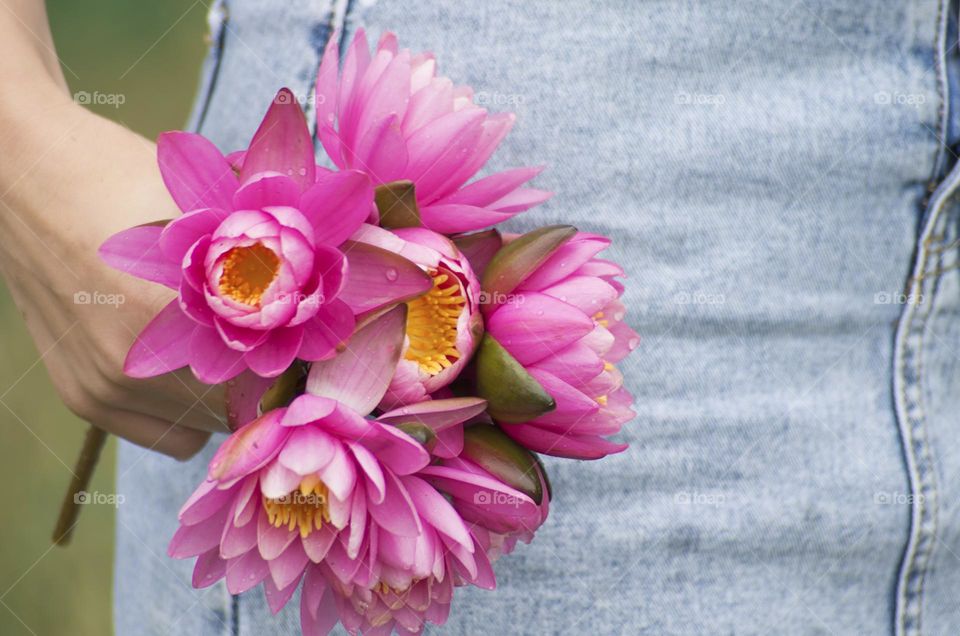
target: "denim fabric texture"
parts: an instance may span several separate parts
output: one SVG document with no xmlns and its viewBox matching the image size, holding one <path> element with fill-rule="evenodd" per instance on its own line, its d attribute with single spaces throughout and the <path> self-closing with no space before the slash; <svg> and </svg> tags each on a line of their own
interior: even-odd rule
<svg viewBox="0 0 960 636">
<path fill-rule="evenodd" d="M 547 163 L 535 185 L 556 192 L 556 198 L 509 223 L 514 231 L 566 222 L 615 238 L 606 255 L 626 266 L 628 319 L 645 340 L 622 368 L 639 414 L 617 439 L 631 443 L 630 450 L 598 462 L 546 459 L 556 495 L 550 516 L 534 542 L 497 563 L 498 590 L 459 589 L 447 625 L 428 634 L 889 634 L 960 635 L 960 287 L 958 173 L 949 143 L 957 138 L 956 6 L 944 0 L 648 1 L 227 0 L 213 6 L 214 40 L 191 125 L 227 151 L 246 146 L 274 92 L 286 84 L 308 105 L 316 66 L 327 39 L 339 28 L 347 41 L 362 24 L 374 41 L 384 29 L 397 32 L 402 46 L 435 51 L 443 74 L 475 88 L 477 101 L 494 111 L 513 110 L 519 118 L 488 169 Z M 237 636 L 299 633 L 298 597 L 273 618 L 258 588 L 234 600 L 221 583 L 203 591 L 190 589 L 191 564 L 165 557 L 179 507 L 203 477 L 217 437 L 201 455 L 185 464 L 121 443 L 118 482 L 127 502 L 118 511 L 115 607 L 116 636 L 185 634 Z"/>
</svg>

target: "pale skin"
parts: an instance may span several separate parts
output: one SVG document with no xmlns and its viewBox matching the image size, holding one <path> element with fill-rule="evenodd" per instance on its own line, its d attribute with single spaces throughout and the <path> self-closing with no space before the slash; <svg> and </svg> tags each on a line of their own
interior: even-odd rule
<svg viewBox="0 0 960 636">
<path fill-rule="evenodd" d="M 0 151 L 0 269 L 60 398 L 72 412 L 96 426 L 135 443 L 182 460 L 201 450 L 211 431 L 225 431 L 222 389 L 199 384 L 187 370 L 148 380 L 125 378 L 122 369 L 126 352 L 142 328 L 175 295 L 172 290 L 113 271 L 99 260 L 96 249 L 108 236 L 127 227 L 174 217 L 180 213 L 167 193 L 157 168 L 154 144 L 119 125 L 91 113 L 73 101 L 57 60 L 42 0 L 5 0 L 0 11 Z M 122 305 L 75 302 L 77 292 L 123 295 Z"/>
</svg>

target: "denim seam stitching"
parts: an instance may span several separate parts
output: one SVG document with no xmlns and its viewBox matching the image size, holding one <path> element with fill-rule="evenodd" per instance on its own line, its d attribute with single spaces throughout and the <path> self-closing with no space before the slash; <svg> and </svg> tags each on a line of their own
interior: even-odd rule
<svg viewBox="0 0 960 636">
<path fill-rule="evenodd" d="M 912 494 L 922 494 L 914 499 L 908 542 L 900 565 L 897 582 L 894 630 L 896 634 L 920 634 L 922 602 L 926 572 L 929 566 L 938 519 L 937 510 L 937 482 L 928 442 L 922 392 L 923 380 L 922 355 L 925 329 L 935 301 L 935 294 L 928 294 L 930 301 L 906 304 L 896 338 L 895 397 L 899 403 L 895 404 Z M 923 275 L 934 255 L 928 250 L 929 238 L 945 227 L 953 214 L 947 206 L 960 180 L 960 167 L 955 167 L 935 194 L 930 208 L 924 233 L 928 237 L 920 242 L 914 268 L 917 274 L 908 281 L 908 290 L 923 292 L 936 289 L 940 272 L 935 275 Z M 938 253 L 935 258 L 942 259 L 942 253 Z"/>
<path fill-rule="evenodd" d="M 947 113 L 948 103 L 947 99 L 946 54 L 948 11 L 947 6 L 950 0 L 939 0 L 938 5 L 936 22 L 937 26 L 934 39 L 934 66 L 937 79 L 936 86 L 938 98 L 937 129 L 940 139 L 945 140 L 947 129 Z M 937 143 L 935 152 L 931 179 L 931 183 L 936 183 L 941 179 L 946 155 L 943 143 Z"/>
</svg>

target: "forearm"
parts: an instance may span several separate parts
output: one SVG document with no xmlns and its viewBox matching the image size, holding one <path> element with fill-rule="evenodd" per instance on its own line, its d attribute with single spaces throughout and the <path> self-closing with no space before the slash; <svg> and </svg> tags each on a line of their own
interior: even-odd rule
<svg viewBox="0 0 960 636">
<path fill-rule="evenodd" d="M 0 68 L 0 101 L 5 101 L 12 94 L 22 91 L 24 86 L 31 86 L 41 82 L 49 82 L 67 93 L 67 86 L 56 53 L 43 0 L 4 0 L 0 5 Z"/>
</svg>

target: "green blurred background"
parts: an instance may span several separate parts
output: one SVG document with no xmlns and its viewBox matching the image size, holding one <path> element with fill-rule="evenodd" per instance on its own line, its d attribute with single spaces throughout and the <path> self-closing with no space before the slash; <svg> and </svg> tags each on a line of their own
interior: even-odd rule
<svg viewBox="0 0 960 636">
<path fill-rule="evenodd" d="M 0 510 L 0 634 L 5 636 L 34 635 L 111 635 L 111 582 L 114 512 L 110 505 L 85 505 L 71 545 L 67 549 L 51 547 L 50 538 L 62 496 L 70 476 L 63 463 L 72 466 L 87 426 L 61 406 L 17 311 L 5 289 L 0 287 L 0 421 L 4 439 L 0 451 L 0 483 L 5 484 L 4 503 Z M 210 0 L 145 2 L 138 0 L 46 0 L 57 50 L 72 91 L 123 95 L 123 104 L 117 107 L 108 104 L 94 105 L 90 108 L 154 140 L 159 131 L 184 127 L 196 87 L 205 46 L 206 14 Z M 115 442 L 109 442 L 90 491 L 113 493 Z"/>
</svg>

